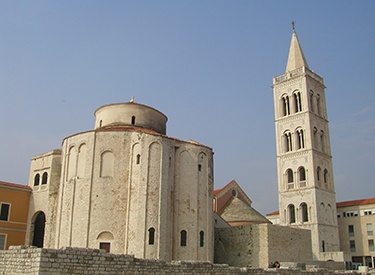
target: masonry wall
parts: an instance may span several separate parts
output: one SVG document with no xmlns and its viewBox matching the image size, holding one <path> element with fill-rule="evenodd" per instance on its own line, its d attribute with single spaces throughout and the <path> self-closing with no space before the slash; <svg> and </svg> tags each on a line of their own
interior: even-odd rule
<svg viewBox="0 0 375 275">
<path fill-rule="evenodd" d="M 208 262 L 188 262 L 184 261 L 166 262 L 162 260 L 138 259 L 131 255 L 115 254 L 105 253 L 104 250 L 79 248 L 48 249 L 42 248 L 28 248 L 20 246 L 12 247 L 10 250 L 0 251 L 0 274 L 14 274 L 33 275 L 39 274 L 43 275 L 80 274 L 157 274 L 214 274 L 232 275 L 233 274 L 257 274 L 261 275 L 272 274 L 277 275 L 296 274 L 301 274 L 301 270 L 291 269 L 265 270 L 256 268 L 242 267 L 229 267 L 225 265 L 212 264 Z M 303 274 L 308 275 L 336 275 L 347 274 L 349 273 L 331 272 L 324 270 L 316 270 L 314 271 L 304 271 Z"/>
</svg>

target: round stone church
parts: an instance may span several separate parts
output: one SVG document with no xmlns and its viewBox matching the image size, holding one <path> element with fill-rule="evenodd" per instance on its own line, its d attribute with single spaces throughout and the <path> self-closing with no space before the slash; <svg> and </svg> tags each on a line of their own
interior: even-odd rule
<svg viewBox="0 0 375 275">
<path fill-rule="evenodd" d="M 61 148 L 32 157 L 29 184 L 33 189 L 29 213 L 28 240 L 29 244 L 52 248 L 71 247 L 102 248 L 112 253 L 133 254 L 137 257 L 170 260 L 188 260 L 213 261 L 213 152 L 211 148 L 193 141 L 184 141 L 166 136 L 167 116 L 154 108 L 137 103 L 132 100 L 130 102 L 105 105 L 95 111 L 96 122 L 94 130 L 78 133 L 65 138 Z M 41 177 L 43 182 L 38 182 Z"/>
</svg>

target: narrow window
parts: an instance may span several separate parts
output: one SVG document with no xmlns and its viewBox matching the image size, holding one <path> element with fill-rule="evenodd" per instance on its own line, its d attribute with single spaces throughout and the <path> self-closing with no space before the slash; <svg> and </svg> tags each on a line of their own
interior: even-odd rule
<svg viewBox="0 0 375 275">
<path fill-rule="evenodd" d="M 322 252 L 325 252 L 325 242 L 323 239 L 322 244 Z"/>
<path fill-rule="evenodd" d="M 187 240 L 187 232 L 184 230 L 182 230 L 180 234 L 181 236 L 180 245 L 182 246 L 186 246 Z"/>
<path fill-rule="evenodd" d="M 288 183 L 290 183 L 294 182 L 293 175 L 293 171 L 290 169 L 287 170 Z"/>
<path fill-rule="evenodd" d="M 285 149 L 286 149 L 285 151 L 287 152 L 292 151 L 292 143 L 291 134 L 292 133 L 288 132 L 284 134 L 285 144 L 286 142 L 285 146 L 286 145 Z"/>
<path fill-rule="evenodd" d="M 295 106 L 294 105 L 295 109 L 296 114 L 297 112 L 301 112 L 302 110 L 301 98 L 301 94 L 298 92 L 296 93 L 293 94 L 293 95 Z"/>
<path fill-rule="evenodd" d="M 313 101 L 314 97 L 313 91 L 310 91 L 310 106 L 311 112 L 314 112 L 314 99 Z"/>
<path fill-rule="evenodd" d="M 47 183 L 48 177 L 48 173 L 46 172 L 44 172 L 42 176 L 42 185 L 48 184 Z"/>
<path fill-rule="evenodd" d="M 102 127 L 102 120 L 100 120 L 99 125 L 99 127 Z"/>
<path fill-rule="evenodd" d="M 318 139 L 317 135 L 318 136 L 317 132 L 317 128 L 315 127 L 314 126 L 313 133 L 313 137 L 314 145 L 313 145 L 315 149 L 318 149 Z"/>
<path fill-rule="evenodd" d="M 1 203 L 1 207 L 0 218 L 1 221 L 8 221 L 9 219 L 9 214 L 10 204 L 5 203 Z"/>
<path fill-rule="evenodd" d="M 354 237 L 354 225 L 348 225 L 348 229 L 349 237 Z"/>
<path fill-rule="evenodd" d="M 37 173 L 34 178 L 34 186 L 38 186 L 40 182 L 40 177 L 39 173 Z"/>
<path fill-rule="evenodd" d="M 110 251 L 110 243 L 108 242 L 100 242 L 99 248 L 102 249 L 104 249 L 108 254 Z"/>
<path fill-rule="evenodd" d="M 304 166 L 303 168 L 302 166 L 299 170 L 299 175 L 300 181 L 305 181 L 306 179 L 306 174 Z"/>
<path fill-rule="evenodd" d="M 288 96 L 284 96 L 282 99 L 282 115 L 285 116 L 290 114 L 289 99 L 289 97 Z"/>
<path fill-rule="evenodd" d="M 308 208 L 306 203 L 304 203 L 301 205 L 302 215 L 302 222 L 308 222 Z"/>
<path fill-rule="evenodd" d="M 6 248 L 6 235 L 4 234 L 0 234 L 0 250 L 5 250 Z"/>
<path fill-rule="evenodd" d="M 204 232 L 202 231 L 200 231 L 200 247 L 203 247 L 204 245 Z"/>
<path fill-rule="evenodd" d="M 135 125 L 135 121 L 136 117 L 134 116 L 132 116 L 131 124 L 134 125 Z"/>
<path fill-rule="evenodd" d="M 320 96 L 321 95 L 317 94 L 317 111 L 318 115 L 321 115 L 321 111 L 320 100 Z"/>
<path fill-rule="evenodd" d="M 324 133 L 325 132 L 321 131 L 320 139 L 321 145 L 321 151 L 324 152 L 325 152 L 324 139 Z"/>
<path fill-rule="evenodd" d="M 369 236 L 373 236 L 373 228 L 372 223 L 368 223 L 366 224 L 367 230 L 367 235 Z"/>
<path fill-rule="evenodd" d="M 150 245 L 154 245 L 154 243 L 155 229 L 153 228 L 151 228 L 147 231 L 149 231 L 149 239 L 148 244 Z"/>
<path fill-rule="evenodd" d="M 317 179 L 319 182 L 321 177 L 320 176 L 321 172 L 321 168 L 319 166 L 317 169 Z"/>
<path fill-rule="evenodd" d="M 324 183 L 327 183 L 328 181 L 328 170 L 326 169 L 325 168 L 323 176 L 324 180 Z"/>
<path fill-rule="evenodd" d="M 295 209 L 294 204 L 293 206 L 292 204 L 288 206 L 289 214 L 289 223 L 295 223 Z"/>
<path fill-rule="evenodd" d="M 136 158 L 136 164 L 140 164 L 141 155 L 139 153 Z"/>
<path fill-rule="evenodd" d="M 368 241 L 369 251 L 375 251 L 374 245 L 374 241 L 375 240 L 371 239 L 369 240 Z"/>
<path fill-rule="evenodd" d="M 198 171 L 201 171 L 202 165 L 200 163 L 198 166 Z"/>
<path fill-rule="evenodd" d="M 354 240 L 350 240 L 350 252 L 356 252 L 355 240 L 354 242 Z"/>
<path fill-rule="evenodd" d="M 304 148 L 304 139 L 303 130 L 301 129 L 302 130 L 297 130 L 297 131 L 296 134 L 297 132 L 296 138 L 297 136 L 297 149 L 301 149 Z"/>
</svg>

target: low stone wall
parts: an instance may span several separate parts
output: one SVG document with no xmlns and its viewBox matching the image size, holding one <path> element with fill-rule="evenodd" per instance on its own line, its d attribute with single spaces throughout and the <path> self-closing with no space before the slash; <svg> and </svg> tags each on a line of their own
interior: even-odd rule
<svg viewBox="0 0 375 275">
<path fill-rule="evenodd" d="M 0 251 L 0 274 L 22 274 L 26 275 L 37 274 L 41 275 L 82 274 L 120 274 L 124 275 L 135 274 L 180 274 L 193 274 L 212 275 L 216 274 L 229 275 L 255 274 L 262 275 L 270 274 L 277 275 L 295 274 L 316 275 L 335 275 L 348 274 L 348 272 L 330 272 L 326 270 L 308 271 L 304 271 L 292 269 L 279 269 L 265 270 L 257 268 L 243 267 L 230 267 L 227 265 L 213 264 L 206 262 L 188 262 L 184 261 L 166 262 L 162 260 L 138 259 L 131 255 L 115 254 L 106 253 L 104 250 L 66 247 L 61 249 L 29 248 L 22 246 L 16 246 L 4 251 Z"/>
</svg>

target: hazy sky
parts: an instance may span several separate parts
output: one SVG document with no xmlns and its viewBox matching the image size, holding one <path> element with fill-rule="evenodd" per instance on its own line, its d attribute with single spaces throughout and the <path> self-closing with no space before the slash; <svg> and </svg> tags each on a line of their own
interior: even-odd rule
<svg viewBox="0 0 375 275">
<path fill-rule="evenodd" d="M 292 34 L 291 21 L 296 21 L 296 30 L 310 69 L 323 77 L 325 82 L 337 201 L 375 197 L 374 181 L 372 173 L 375 169 L 375 97 L 373 81 L 375 77 L 375 1 L 96 1 L 0 1 L 0 157 L 0 180 L 27 185 L 31 157 L 61 147 L 62 139 L 74 133 L 93 129 L 95 120 L 93 114 L 98 107 L 110 103 L 127 102 L 134 96 L 136 102 L 154 107 L 168 116 L 167 135 L 184 140 L 192 139 L 214 148 L 215 188 L 220 189 L 234 178 L 253 201 L 253 207 L 263 214 L 278 210 L 278 194 L 276 178 L 276 161 L 272 77 L 284 73 Z"/>
</svg>

